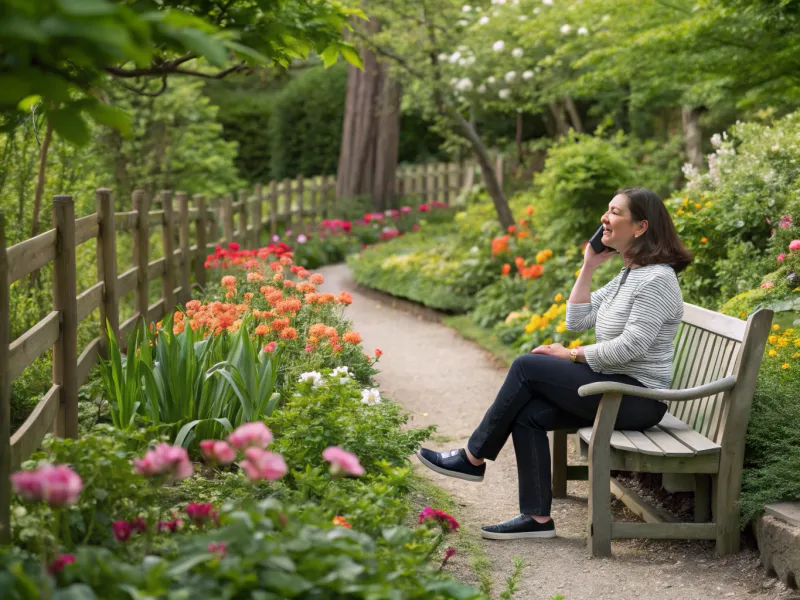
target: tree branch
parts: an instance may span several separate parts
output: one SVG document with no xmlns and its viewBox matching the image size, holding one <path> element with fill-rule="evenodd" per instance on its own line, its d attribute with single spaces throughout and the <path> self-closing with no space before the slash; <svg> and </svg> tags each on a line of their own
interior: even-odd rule
<svg viewBox="0 0 800 600">
<path fill-rule="evenodd" d="M 146 81 L 142 86 L 138 88 L 129 85 L 122 80 L 116 80 L 117 84 L 136 94 L 149 97 L 157 97 L 163 94 L 167 88 L 167 77 L 165 74 L 161 79 L 161 88 L 155 92 L 149 92 L 145 91 L 149 81 Z"/>
</svg>

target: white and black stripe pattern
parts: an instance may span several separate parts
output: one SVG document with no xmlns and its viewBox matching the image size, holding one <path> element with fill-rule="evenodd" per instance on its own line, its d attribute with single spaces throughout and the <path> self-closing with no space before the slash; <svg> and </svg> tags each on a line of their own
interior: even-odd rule
<svg viewBox="0 0 800 600">
<path fill-rule="evenodd" d="M 595 327 L 597 343 L 583 347 L 585 358 L 592 370 L 599 373 L 624 374 L 633 377 L 649 388 L 670 388 L 675 334 L 683 316 L 683 299 L 675 272 L 669 265 L 659 264 L 631 269 L 623 283 L 624 269 L 607 285 L 591 294 L 590 303 L 567 304 L 566 325 L 569 330 L 579 332 Z"/>
</svg>

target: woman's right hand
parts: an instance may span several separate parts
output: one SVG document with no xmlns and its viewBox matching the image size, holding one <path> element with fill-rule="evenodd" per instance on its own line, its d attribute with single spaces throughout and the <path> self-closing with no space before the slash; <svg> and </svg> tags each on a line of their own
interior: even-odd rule
<svg viewBox="0 0 800 600">
<path fill-rule="evenodd" d="M 609 248 L 598 254 L 594 250 L 588 242 L 585 247 L 584 256 L 584 268 L 594 271 L 598 267 L 618 254 L 616 250 Z"/>
</svg>

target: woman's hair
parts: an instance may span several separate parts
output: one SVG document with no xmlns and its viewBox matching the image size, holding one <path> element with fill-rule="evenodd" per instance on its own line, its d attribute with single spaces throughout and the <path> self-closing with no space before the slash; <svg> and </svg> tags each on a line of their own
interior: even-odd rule
<svg viewBox="0 0 800 600">
<path fill-rule="evenodd" d="M 625 195 L 628 199 L 628 204 L 632 219 L 635 223 L 647 220 L 648 228 L 645 233 L 634 240 L 628 252 L 628 257 L 635 265 L 644 266 L 654 264 L 670 264 L 677 274 L 690 264 L 693 259 L 693 254 L 683 246 L 670 216 L 660 197 L 652 191 L 642 187 L 630 187 L 617 190 L 616 195 Z"/>
</svg>

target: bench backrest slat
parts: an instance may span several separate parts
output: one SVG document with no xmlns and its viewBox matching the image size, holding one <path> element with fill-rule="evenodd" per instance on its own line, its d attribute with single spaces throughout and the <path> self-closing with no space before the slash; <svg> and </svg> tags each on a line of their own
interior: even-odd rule
<svg viewBox="0 0 800 600">
<path fill-rule="evenodd" d="M 702 385 L 732 374 L 744 337 L 747 322 L 689 304 L 684 304 L 684 317 L 675 338 L 675 354 L 673 368 L 672 389 L 682 389 Z M 685 422 L 695 430 L 718 444 L 723 430 L 721 426 L 728 394 L 721 393 L 687 402 L 671 402 L 670 413 Z"/>
</svg>

